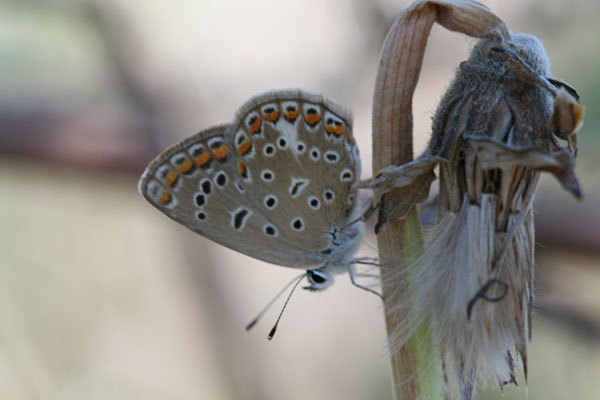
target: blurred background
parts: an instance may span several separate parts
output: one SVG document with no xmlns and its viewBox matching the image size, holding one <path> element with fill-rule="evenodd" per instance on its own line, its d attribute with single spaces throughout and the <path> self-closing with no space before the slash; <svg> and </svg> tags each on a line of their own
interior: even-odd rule
<svg viewBox="0 0 600 400">
<path fill-rule="evenodd" d="M 243 326 L 298 272 L 257 261 L 216 245 L 167 219 L 138 195 L 136 183 L 147 162 L 169 145 L 204 128 L 230 120 L 237 106 L 254 93 L 277 87 L 300 87 L 322 91 L 354 109 L 354 132 L 362 153 L 364 178 L 371 175 L 370 124 L 371 98 L 381 44 L 397 13 L 410 2 L 401 0 L 257 0 L 250 2 L 227 0 L 3 0 L 0 4 L 0 399 L 392 399 L 381 305 L 377 297 L 352 287 L 344 275 L 325 293 L 296 292 L 272 343 L 265 340 L 281 306 L 276 306 L 250 333 Z M 484 2 L 505 19 L 511 30 L 535 34 L 546 44 L 555 77 L 576 86 L 587 109 L 577 170 L 585 192 L 585 200 L 579 203 L 546 176 L 537 195 L 537 312 L 530 350 L 528 399 L 597 399 L 600 388 L 600 185 L 600 116 L 599 2 L 584 0 L 497 0 Z M 467 57 L 472 40 L 434 27 L 415 99 L 416 154 L 424 148 L 435 106 L 459 62 Z M 508 388 L 504 398 L 496 387 L 482 393 L 481 399 L 525 399 L 524 384 L 520 389 Z M 360 255 L 375 256 L 375 237 L 367 236 Z"/>
</svg>

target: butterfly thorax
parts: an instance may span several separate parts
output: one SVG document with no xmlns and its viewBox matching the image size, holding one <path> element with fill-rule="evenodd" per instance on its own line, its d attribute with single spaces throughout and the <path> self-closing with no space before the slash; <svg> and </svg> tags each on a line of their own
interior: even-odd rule
<svg viewBox="0 0 600 400">
<path fill-rule="evenodd" d="M 320 252 L 323 256 L 323 263 L 318 267 L 340 265 L 345 265 L 353 256 L 361 245 L 364 232 L 364 223 L 360 221 L 349 226 L 341 228 L 333 228 L 329 233 L 331 240 L 331 245 L 326 249 Z"/>
</svg>

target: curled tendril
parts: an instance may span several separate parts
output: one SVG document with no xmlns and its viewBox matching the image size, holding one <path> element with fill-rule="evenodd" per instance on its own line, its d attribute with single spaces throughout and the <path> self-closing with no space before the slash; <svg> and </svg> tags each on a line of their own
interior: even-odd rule
<svg viewBox="0 0 600 400">
<path fill-rule="evenodd" d="M 477 292 L 471 299 L 468 304 L 467 309 L 467 318 L 470 322 L 470 318 L 472 309 L 475 304 L 480 298 L 485 300 L 489 302 L 498 302 L 502 300 L 506 296 L 508 292 L 509 286 L 506 282 L 496 278 L 490 278 Z M 487 295 L 488 290 L 495 284 L 497 284 L 504 288 L 504 292 L 497 296 L 491 297 Z"/>
</svg>

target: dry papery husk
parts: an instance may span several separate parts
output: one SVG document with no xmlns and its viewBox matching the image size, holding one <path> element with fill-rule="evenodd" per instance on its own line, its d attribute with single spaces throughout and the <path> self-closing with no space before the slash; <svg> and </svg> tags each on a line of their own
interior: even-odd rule
<svg viewBox="0 0 600 400">
<path fill-rule="evenodd" d="M 577 133 L 583 121 L 583 109 L 574 90 L 567 85 L 550 78 L 550 65 L 542 43 L 532 35 L 511 33 L 503 21 L 483 5 L 472 1 L 417 1 L 403 11 L 389 32 L 383 50 L 376 84 L 373 113 L 374 169 L 380 173 L 358 186 L 375 190 L 376 198 L 381 198 L 378 225 L 383 289 L 392 355 L 404 352 L 416 327 L 427 321 L 435 344 L 439 350 L 449 393 L 453 398 L 473 399 L 477 381 L 490 381 L 500 385 L 516 383 L 515 364 L 520 360 L 527 377 L 527 342 L 530 338 L 534 277 L 534 231 L 532 206 L 540 172 L 551 172 L 566 190 L 581 198 L 581 190 L 573 170 L 577 148 Z M 433 120 L 431 140 L 424 154 L 412 162 L 412 98 L 419 75 L 426 43 L 433 22 L 480 39 L 473 48 L 469 59 L 461 64 L 449 88 L 441 100 Z M 426 199 L 437 167 L 440 178 L 436 225 L 427 233 L 422 255 L 410 264 L 402 266 L 396 246 L 402 246 L 400 220 L 418 203 Z M 411 394 L 401 398 L 419 398 L 419 389 L 410 388 Z M 557 138 L 568 140 L 568 147 L 562 149 Z M 405 368 L 405 378 L 410 379 L 410 368 Z"/>
</svg>

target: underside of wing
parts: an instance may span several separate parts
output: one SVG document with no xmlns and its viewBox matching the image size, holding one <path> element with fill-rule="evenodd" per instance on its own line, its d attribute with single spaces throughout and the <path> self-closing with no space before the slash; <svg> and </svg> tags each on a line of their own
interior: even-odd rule
<svg viewBox="0 0 600 400">
<path fill-rule="evenodd" d="M 249 192 L 248 183 L 245 179 L 231 142 L 231 125 L 221 125 L 201 132 L 169 148 L 150 163 L 139 182 L 139 191 L 150 203 L 170 218 L 207 238 L 232 249 L 262 260 L 281 265 L 304 268 L 319 265 L 321 256 L 318 252 L 314 254 L 296 246 L 281 235 L 278 228 L 249 200 L 255 195 Z M 270 243 L 264 241 L 271 239 Z"/>
<path fill-rule="evenodd" d="M 245 181 L 253 195 L 249 199 L 255 208 L 262 210 L 283 236 L 296 246 L 309 251 L 323 251 L 331 246 L 332 238 L 331 232 L 347 224 L 356 210 L 356 201 L 351 189 L 360 174 L 360 161 L 357 147 L 351 132 L 351 116 L 348 110 L 320 94 L 301 90 L 285 90 L 262 94 L 252 98 L 239 109 L 232 124 L 233 146 L 239 157 L 239 165 L 243 166 Z"/>
</svg>

